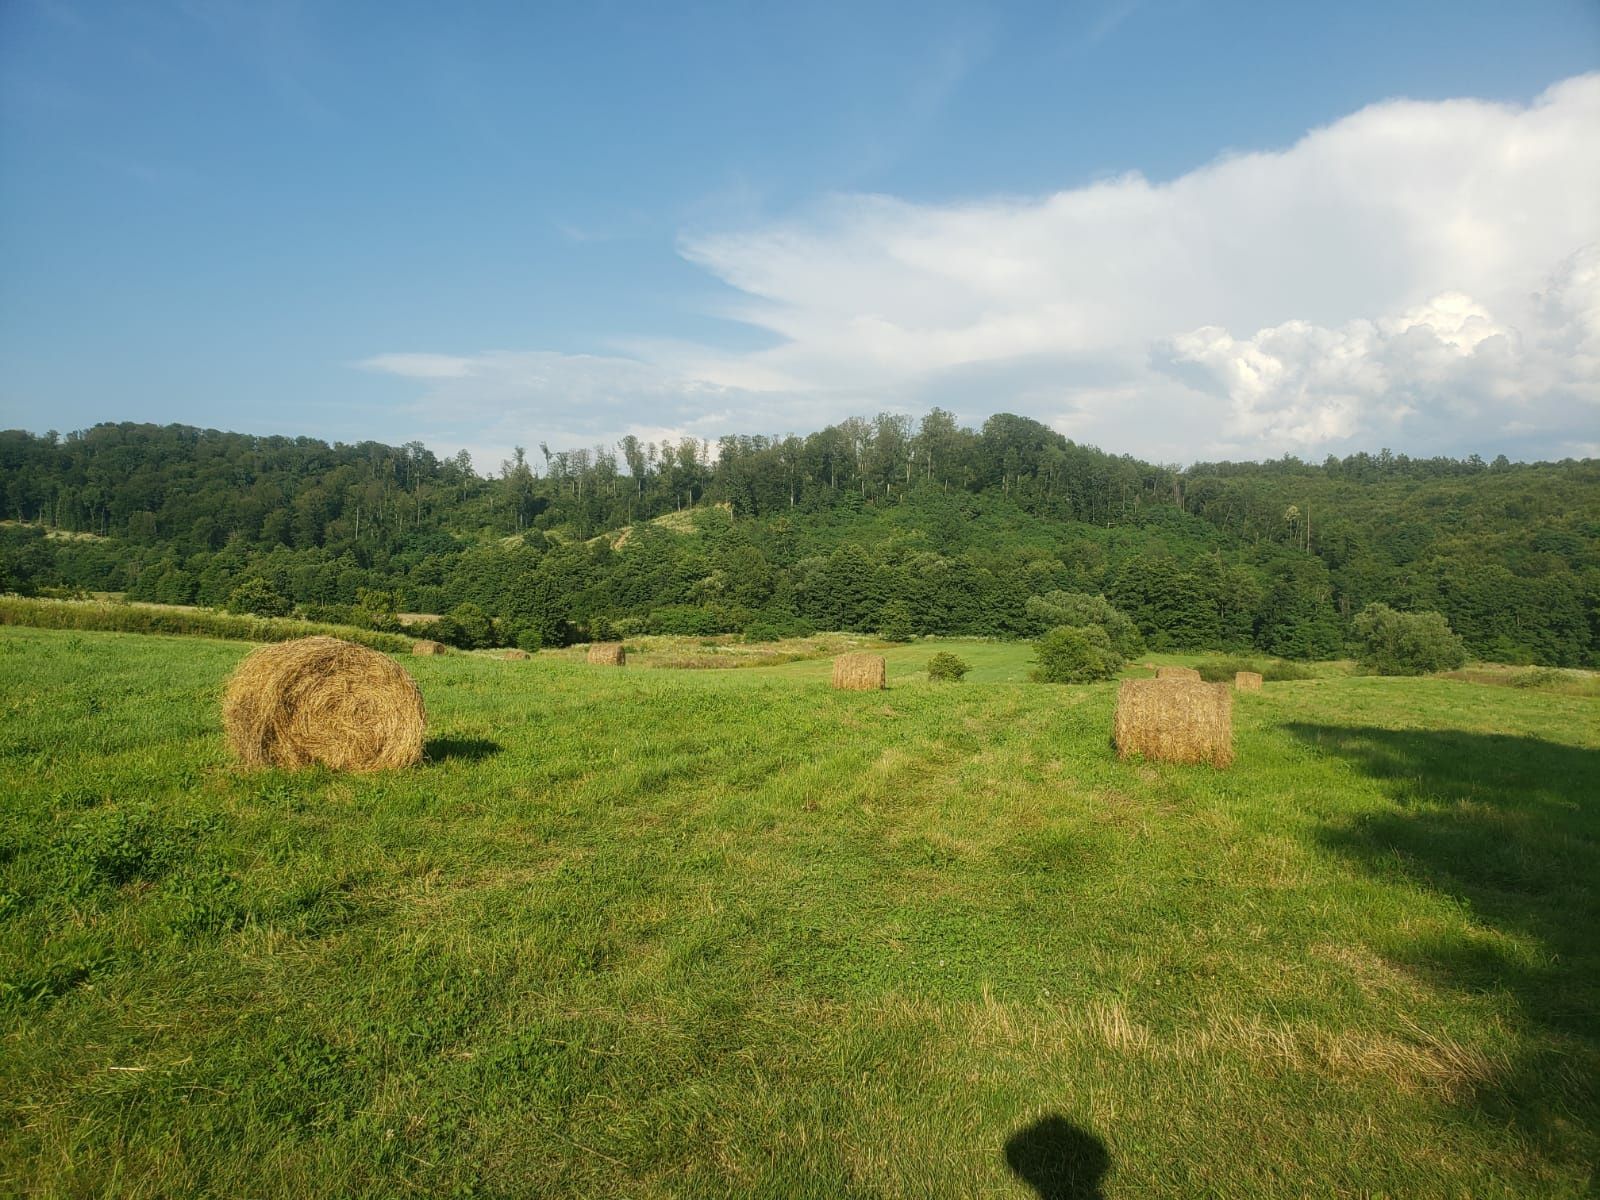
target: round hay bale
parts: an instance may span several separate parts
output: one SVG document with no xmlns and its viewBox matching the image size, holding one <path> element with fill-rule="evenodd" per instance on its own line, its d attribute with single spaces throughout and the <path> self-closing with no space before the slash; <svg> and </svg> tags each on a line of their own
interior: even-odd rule
<svg viewBox="0 0 1600 1200">
<path fill-rule="evenodd" d="M 526 660 L 531 657 L 529 653 L 519 648 L 512 648 L 505 651 L 501 656 L 504 660 L 511 660 L 515 661 Z"/>
<path fill-rule="evenodd" d="M 426 715 L 421 695 L 410 675 L 386 655 L 327 635 L 262 646 L 246 657 L 227 683 L 222 708 L 223 725 L 232 751 L 245 768 L 300 768 L 317 762 L 336 770 L 360 772 L 412 766 L 421 760 Z"/>
<path fill-rule="evenodd" d="M 1247 671 L 1236 672 L 1234 684 L 1236 690 L 1240 692 L 1258 692 L 1262 690 L 1263 677 L 1260 673 Z"/>
<path fill-rule="evenodd" d="M 832 685 L 835 689 L 865 691 L 887 689 L 887 669 L 885 656 L 861 652 L 843 654 L 833 661 Z"/>
<path fill-rule="evenodd" d="M 1148 760 L 1181 763 L 1208 763 L 1219 768 L 1229 766 L 1233 760 L 1231 713 L 1233 698 L 1229 685 L 1171 678 L 1126 680 L 1120 684 L 1115 707 L 1113 736 L 1120 758 L 1136 753 Z"/>
<path fill-rule="evenodd" d="M 1197 681 L 1201 681 L 1201 675 L 1197 669 L 1179 666 L 1162 666 L 1157 668 L 1157 679 L 1171 679 Z"/>
<path fill-rule="evenodd" d="M 419 639 L 412 645 L 412 654 L 418 656 L 444 655 L 447 649 L 437 641 L 425 639 Z"/>
<path fill-rule="evenodd" d="M 626 655 L 624 646 L 620 643 L 595 643 L 590 645 L 586 657 L 588 662 L 592 664 L 621 667 L 626 665 Z"/>
</svg>

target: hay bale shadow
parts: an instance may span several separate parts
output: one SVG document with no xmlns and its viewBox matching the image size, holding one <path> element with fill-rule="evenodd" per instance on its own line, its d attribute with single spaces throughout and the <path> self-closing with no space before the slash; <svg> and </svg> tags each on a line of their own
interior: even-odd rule
<svg viewBox="0 0 1600 1200">
<path fill-rule="evenodd" d="M 1050 1114 L 1012 1135 L 1004 1146 L 1004 1156 L 1011 1171 L 1031 1187 L 1041 1200 L 1103 1200 L 1101 1182 L 1111 1163 L 1110 1155 L 1102 1139 L 1058 1114 Z"/>
<path fill-rule="evenodd" d="M 445 736 L 428 739 L 423 748 L 424 762 L 435 763 L 452 760 L 481 761 L 500 753 L 504 748 L 501 744 L 491 739 Z"/>
</svg>

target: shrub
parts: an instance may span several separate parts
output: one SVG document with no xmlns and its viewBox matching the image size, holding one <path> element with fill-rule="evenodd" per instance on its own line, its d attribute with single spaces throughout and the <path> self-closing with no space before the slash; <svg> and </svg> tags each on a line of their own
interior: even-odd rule
<svg viewBox="0 0 1600 1200">
<path fill-rule="evenodd" d="M 487 648 L 496 644 L 495 630 L 491 619 L 482 608 L 471 602 L 463 602 L 451 610 L 440 624 L 452 627 L 456 635 L 454 639 L 446 638 L 458 647 L 465 649 Z"/>
<path fill-rule="evenodd" d="M 927 669 L 930 680 L 950 682 L 960 682 L 970 669 L 970 664 L 958 656 L 948 652 L 938 652 L 929 660 Z"/>
<path fill-rule="evenodd" d="M 228 597 L 225 607 L 229 612 L 270 618 L 288 616 L 293 609 L 290 601 L 278 593 L 263 578 L 252 576 L 241 582 Z"/>
<path fill-rule="evenodd" d="M 1352 630 L 1357 647 L 1359 664 L 1365 669 L 1380 675 L 1413 675 L 1461 667 L 1467 659 L 1461 639 L 1451 631 L 1445 616 L 1436 612 L 1402 613 L 1378 602 L 1367 606 L 1354 620 Z"/>
<path fill-rule="evenodd" d="M 1291 681 L 1311 679 L 1315 677 L 1314 672 L 1304 665 L 1284 660 L 1275 660 L 1265 665 L 1261 670 L 1264 681 Z"/>
<path fill-rule="evenodd" d="M 881 616 L 879 633 L 882 639 L 891 642 L 910 642 L 915 635 L 912 612 L 908 604 L 902 600 L 893 600 L 884 605 Z"/>
<path fill-rule="evenodd" d="M 790 613 L 779 610 L 770 610 L 755 614 L 744 630 L 744 642 L 766 642 L 811 636 L 815 631 L 811 623 Z"/>
<path fill-rule="evenodd" d="M 1250 672 L 1259 673 L 1266 677 L 1265 672 L 1252 661 L 1240 658 L 1229 658 L 1204 661 L 1195 666 L 1202 680 L 1213 683 L 1222 682 L 1233 683 L 1238 672 Z"/>
<path fill-rule="evenodd" d="M 517 634 L 515 641 L 517 648 L 531 654 L 536 652 L 542 648 L 542 638 L 537 628 L 530 627 L 522 630 Z"/>
<path fill-rule="evenodd" d="M 1112 647 L 1125 660 L 1143 650 L 1144 640 L 1132 619 L 1115 607 L 1101 595 L 1060 591 L 1053 591 L 1027 599 L 1025 611 L 1036 629 L 1041 631 L 1056 627 L 1098 627 L 1104 630 Z"/>
<path fill-rule="evenodd" d="M 1124 660 L 1114 649 L 1104 628 L 1094 625 L 1079 627 L 1063 626 L 1050 630 L 1034 644 L 1038 665 L 1032 676 L 1036 681 L 1050 683 L 1084 683 L 1113 678 L 1123 665 Z"/>
<path fill-rule="evenodd" d="M 652 634 L 676 636 L 710 636 L 732 631 L 740 626 L 736 623 L 730 623 L 725 612 L 713 606 L 681 605 L 668 605 L 653 610 L 648 619 L 647 631 Z"/>
<path fill-rule="evenodd" d="M 1567 678 L 1566 674 L 1558 669 L 1546 667 L 1534 667 L 1520 672 L 1509 679 L 1511 686 L 1519 688 L 1535 688 L 1549 686 L 1565 682 Z"/>
</svg>

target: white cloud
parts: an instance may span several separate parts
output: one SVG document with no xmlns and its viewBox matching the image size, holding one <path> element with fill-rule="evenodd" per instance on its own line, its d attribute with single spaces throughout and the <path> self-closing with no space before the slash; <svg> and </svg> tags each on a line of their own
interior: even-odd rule
<svg viewBox="0 0 1600 1200">
<path fill-rule="evenodd" d="M 1277 151 L 1232 155 L 1164 184 L 1133 173 L 1043 197 L 925 206 L 886 196 L 836 195 L 806 219 L 684 238 L 682 254 L 739 293 L 726 314 L 769 332 L 777 345 L 750 352 L 646 341 L 628 344 L 637 358 L 588 358 L 555 354 L 383 355 L 365 365 L 436 382 L 428 407 L 481 415 L 503 427 L 611 434 L 638 423 L 701 431 L 808 429 L 850 413 L 944 405 L 972 418 L 1003 408 L 1031 413 L 1079 439 L 1162 459 L 1320 452 L 1386 444 L 1417 453 L 1574 453 L 1600 419 L 1600 129 L 1600 73 L 1563 81 L 1526 107 L 1469 100 L 1377 103 Z"/>
</svg>

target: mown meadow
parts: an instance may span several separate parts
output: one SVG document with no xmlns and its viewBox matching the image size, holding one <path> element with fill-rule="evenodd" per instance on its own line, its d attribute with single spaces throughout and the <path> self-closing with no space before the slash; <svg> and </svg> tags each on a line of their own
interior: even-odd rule
<svg viewBox="0 0 1600 1200">
<path fill-rule="evenodd" d="M 1378 679 L 1328 669 L 1236 700 L 1237 765 L 1226 771 L 1118 762 L 1108 745 L 1114 684 L 1059 688 L 1026 682 L 1027 646 L 923 641 L 891 650 L 887 693 L 831 692 L 826 657 L 722 670 L 595 669 L 562 652 L 513 663 L 478 654 L 409 660 L 431 713 L 427 766 L 372 776 L 236 772 L 225 755 L 216 702 L 245 642 L 0 627 L 0 1192 L 24 1196 L 959 1197 L 1592 1196 L 1600 1150 L 1599 698 L 1566 687 L 1499 687 L 1469 678 Z M 953 649 L 975 665 L 963 684 L 930 684 L 918 671 L 936 649 Z"/>
</svg>

